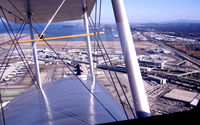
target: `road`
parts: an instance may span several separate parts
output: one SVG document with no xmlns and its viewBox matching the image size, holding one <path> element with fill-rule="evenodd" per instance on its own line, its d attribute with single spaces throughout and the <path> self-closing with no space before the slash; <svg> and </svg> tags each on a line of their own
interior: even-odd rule
<svg viewBox="0 0 200 125">
<path fill-rule="evenodd" d="M 200 60 L 199 60 L 188 55 L 182 52 L 181 51 L 169 46 L 165 44 L 161 41 L 155 41 L 155 43 L 163 47 L 164 48 L 165 48 L 174 53 L 175 53 L 185 59 L 197 66 L 199 67 L 200 70 Z"/>
</svg>

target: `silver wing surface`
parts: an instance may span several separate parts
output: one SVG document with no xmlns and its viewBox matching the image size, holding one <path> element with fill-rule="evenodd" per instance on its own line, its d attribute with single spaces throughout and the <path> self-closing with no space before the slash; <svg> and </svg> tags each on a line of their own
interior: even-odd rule
<svg viewBox="0 0 200 125">
<path fill-rule="evenodd" d="M 84 84 L 88 87 L 105 107 L 105 108 L 95 99 L 93 95 L 91 95 L 85 87 L 74 77 L 69 78 L 61 79 L 57 81 L 49 83 L 45 83 L 43 86 L 45 95 L 34 87 L 20 94 L 5 107 L 4 106 L 5 119 L 6 125 L 32 125 L 41 124 L 39 125 L 47 124 L 51 125 L 58 124 L 67 124 L 71 125 L 76 124 L 74 125 L 81 124 L 96 124 L 112 122 L 116 121 L 126 120 L 126 117 L 121 106 L 116 101 L 104 87 L 97 81 L 94 85 L 90 79 L 90 78 L 83 80 Z M 113 117 L 108 113 L 110 112 L 113 116 Z"/>
</svg>

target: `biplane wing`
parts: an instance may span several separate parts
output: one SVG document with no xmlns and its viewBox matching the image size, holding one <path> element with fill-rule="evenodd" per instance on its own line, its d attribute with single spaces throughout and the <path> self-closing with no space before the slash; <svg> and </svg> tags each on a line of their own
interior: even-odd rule
<svg viewBox="0 0 200 125">
<path fill-rule="evenodd" d="M 61 4 L 62 0 L 0 0 L 0 7 L 5 10 L 6 11 L 4 11 L 8 19 L 8 21 L 20 24 L 29 11 L 31 11 L 31 13 L 33 20 L 34 23 L 47 23 L 48 21 L 54 13 L 59 6 Z M 67 21 L 81 19 L 83 14 L 82 9 L 82 4 L 81 0 L 66 0 L 64 4 L 59 11 L 56 16 L 53 22 Z M 89 17 L 94 6 L 96 0 L 86 0 L 87 8 L 87 14 Z M 3 18 L 3 13 L 1 12 L 0 11 L 0 16 L 2 16 Z"/>
</svg>

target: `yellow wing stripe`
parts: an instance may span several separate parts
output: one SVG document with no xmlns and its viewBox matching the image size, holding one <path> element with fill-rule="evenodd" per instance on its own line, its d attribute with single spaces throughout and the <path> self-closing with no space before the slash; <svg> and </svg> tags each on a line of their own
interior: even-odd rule
<svg viewBox="0 0 200 125">
<path fill-rule="evenodd" d="M 100 35 L 105 33 L 103 32 L 97 32 L 93 33 L 85 34 L 71 35 L 66 36 L 52 37 L 40 39 L 37 41 L 47 41 L 52 40 L 65 39 L 70 38 L 81 37 L 85 36 Z M 23 43 L 35 42 L 38 40 L 36 39 L 32 40 L 30 40 L 20 41 L 8 42 L 8 44 L 12 44 Z"/>
</svg>

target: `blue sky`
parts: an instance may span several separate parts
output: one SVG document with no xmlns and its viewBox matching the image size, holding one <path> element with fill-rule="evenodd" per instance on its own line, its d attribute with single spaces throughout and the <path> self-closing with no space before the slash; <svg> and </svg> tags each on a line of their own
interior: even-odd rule
<svg viewBox="0 0 200 125">
<path fill-rule="evenodd" d="M 125 5 L 127 12 L 128 17 L 130 22 L 158 22 L 167 21 L 184 19 L 193 20 L 200 20 L 200 0 L 124 0 Z M 102 0 L 102 22 L 108 23 L 113 22 L 114 22 L 113 12 L 111 2 L 111 0 Z"/>
</svg>

